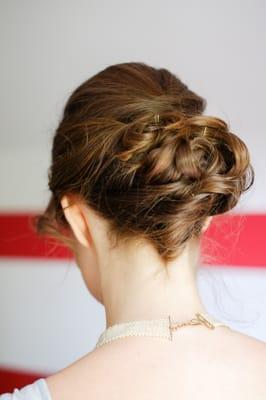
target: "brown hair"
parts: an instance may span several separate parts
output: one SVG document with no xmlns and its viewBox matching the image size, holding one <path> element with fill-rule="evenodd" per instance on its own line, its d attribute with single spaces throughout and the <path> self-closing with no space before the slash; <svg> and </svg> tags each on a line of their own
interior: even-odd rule
<svg viewBox="0 0 266 400">
<path fill-rule="evenodd" d="M 236 205 L 241 194 L 253 184 L 254 173 L 247 147 L 239 137 L 230 131 L 226 122 L 216 117 L 202 115 L 207 101 L 190 90 L 177 76 L 163 68 L 158 69 L 141 62 L 129 62 L 109 66 L 81 84 L 69 97 L 53 139 L 52 160 L 49 170 L 49 188 L 52 193 L 49 203 L 43 214 L 35 216 L 37 233 L 57 238 L 71 247 L 71 239 L 67 234 L 69 226 L 65 218 L 60 202 L 63 195 L 69 193 L 77 194 L 102 217 L 109 221 L 110 230 L 118 240 L 133 237 L 147 239 L 152 242 L 165 261 L 171 260 L 180 254 L 187 241 L 194 237 L 199 237 L 206 217 L 227 212 Z"/>
</svg>

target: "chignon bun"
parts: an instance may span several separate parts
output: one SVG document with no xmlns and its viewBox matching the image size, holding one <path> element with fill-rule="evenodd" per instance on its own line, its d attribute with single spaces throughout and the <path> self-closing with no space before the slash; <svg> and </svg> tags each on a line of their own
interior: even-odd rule
<svg viewBox="0 0 266 400">
<path fill-rule="evenodd" d="M 254 181 L 254 173 L 248 149 L 243 140 L 230 130 L 226 122 L 218 117 L 203 115 L 207 101 L 192 91 L 175 75 L 165 69 L 157 69 L 142 63 L 122 63 L 108 67 L 81 84 L 69 97 L 53 139 L 52 160 L 49 170 L 49 186 L 51 197 L 46 209 L 35 221 L 38 233 L 56 237 L 71 246 L 71 240 L 63 234 L 63 229 L 68 227 L 60 202 L 64 194 L 72 192 L 81 195 L 85 202 L 109 223 L 110 231 L 117 239 L 137 237 L 150 240 L 166 262 L 178 256 L 189 239 L 200 236 L 207 217 L 224 213 L 235 207 L 242 193 L 248 190 Z"/>
</svg>

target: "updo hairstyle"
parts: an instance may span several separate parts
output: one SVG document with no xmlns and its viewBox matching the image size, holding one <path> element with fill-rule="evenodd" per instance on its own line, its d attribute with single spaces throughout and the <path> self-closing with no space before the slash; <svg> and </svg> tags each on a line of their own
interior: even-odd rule
<svg viewBox="0 0 266 400">
<path fill-rule="evenodd" d="M 166 262 L 176 258 L 189 240 L 200 236 L 203 225 L 207 217 L 225 213 L 235 207 L 242 193 L 248 190 L 253 183 L 254 175 L 247 146 L 237 135 L 231 132 L 226 122 L 217 117 L 202 115 L 207 102 L 187 87 L 177 76 L 163 68 L 156 68 L 140 62 L 129 62 L 109 66 L 81 84 L 70 96 L 65 105 L 62 117 L 53 137 L 52 158 L 48 174 L 51 197 L 44 213 L 36 217 L 36 228 L 38 233 L 59 239 L 71 248 L 73 241 L 60 202 L 64 194 L 73 193 L 81 197 L 85 203 L 108 222 L 110 237 L 118 241 L 132 238 L 149 240 Z"/>
</svg>

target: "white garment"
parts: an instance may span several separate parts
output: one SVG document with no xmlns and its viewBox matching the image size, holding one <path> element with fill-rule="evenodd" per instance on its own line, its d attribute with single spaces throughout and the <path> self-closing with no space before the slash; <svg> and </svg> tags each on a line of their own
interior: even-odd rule
<svg viewBox="0 0 266 400">
<path fill-rule="evenodd" d="M 7 393 L 0 395 L 0 400 L 52 400 L 51 397 L 47 384 L 44 378 L 40 378 L 32 383 L 32 384 L 27 385 L 20 389 L 15 388 L 13 392 L 11 393 Z"/>
</svg>

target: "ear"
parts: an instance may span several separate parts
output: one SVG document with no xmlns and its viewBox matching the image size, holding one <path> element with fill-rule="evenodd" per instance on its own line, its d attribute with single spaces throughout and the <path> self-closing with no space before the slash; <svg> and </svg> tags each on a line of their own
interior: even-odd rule
<svg viewBox="0 0 266 400">
<path fill-rule="evenodd" d="M 208 228 L 213 217 L 214 216 L 210 216 L 208 217 L 207 217 L 203 226 L 202 231 L 203 232 L 205 232 Z"/>
<path fill-rule="evenodd" d="M 61 200 L 61 205 L 63 209 L 64 214 L 76 238 L 82 245 L 86 247 L 90 247 L 91 241 L 91 237 L 88 226 L 86 222 L 86 219 L 83 213 L 84 212 L 78 199 L 69 195 L 64 195 Z"/>
</svg>

